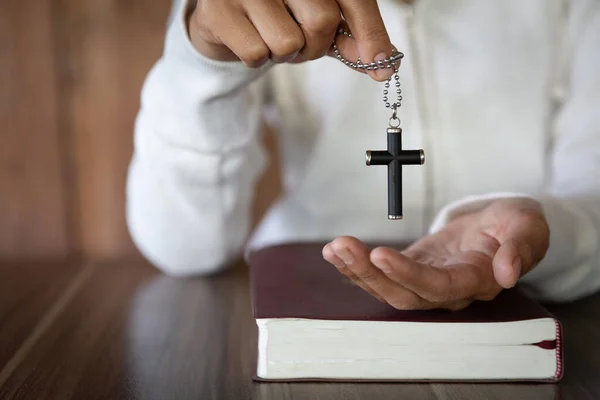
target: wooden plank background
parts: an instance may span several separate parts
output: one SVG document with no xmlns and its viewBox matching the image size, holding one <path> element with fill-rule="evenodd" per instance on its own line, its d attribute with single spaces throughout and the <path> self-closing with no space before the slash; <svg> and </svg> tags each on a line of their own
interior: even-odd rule
<svg viewBox="0 0 600 400">
<path fill-rule="evenodd" d="M 62 258 L 73 255 L 95 258 L 118 258 L 136 253 L 125 227 L 124 208 L 126 170 L 131 156 L 133 124 L 139 104 L 139 93 L 147 72 L 161 53 L 166 23 L 171 4 L 168 0 L 2 0 L 0 4 L 0 258 Z"/>
<path fill-rule="evenodd" d="M 125 181 L 132 150 L 134 120 L 138 111 L 141 86 L 149 70 L 161 54 L 171 0 L 1 0 L 0 5 L 0 259 L 63 258 L 72 256 L 88 259 L 115 259 L 137 255 L 125 225 Z M 260 183 L 255 201 L 255 224 L 280 192 L 278 168 L 271 168 Z M 278 165 L 273 135 L 266 133 L 266 145 L 274 166 Z"/>
<path fill-rule="evenodd" d="M 65 222 L 68 218 L 66 197 L 68 193 L 62 155 L 63 138 L 59 129 L 59 114 L 61 99 L 58 92 L 59 85 L 54 50 L 51 0 L 10 0 L 0 2 L 0 256 L 15 257 L 26 254 L 31 257 L 62 257 L 68 253 L 71 245 L 69 227 Z"/>
</svg>

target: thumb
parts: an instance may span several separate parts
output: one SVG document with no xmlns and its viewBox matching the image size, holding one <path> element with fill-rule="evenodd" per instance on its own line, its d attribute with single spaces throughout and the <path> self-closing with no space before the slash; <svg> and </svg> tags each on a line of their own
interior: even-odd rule
<svg viewBox="0 0 600 400">
<path fill-rule="evenodd" d="M 507 289 L 515 286 L 518 280 L 537 265 L 545 256 L 549 243 L 549 229 L 543 214 L 527 210 L 518 210 L 518 216 L 511 217 L 506 228 L 497 238 L 501 245 L 493 258 L 493 270 L 494 276 L 499 285 Z"/>
<path fill-rule="evenodd" d="M 392 49 L 392 45 L 384 23 L 376 0 L 337 0 L 343 15 L 356 41 L 356 46 L 361 59 L 363 63 L 370 63 L 374 61 L 381 61 L 391 56 Z M 374 80 L 383 81 L 389 78 L 393 75 L 393 69 L 386 68 L 367 72 Z"/>
</svg>

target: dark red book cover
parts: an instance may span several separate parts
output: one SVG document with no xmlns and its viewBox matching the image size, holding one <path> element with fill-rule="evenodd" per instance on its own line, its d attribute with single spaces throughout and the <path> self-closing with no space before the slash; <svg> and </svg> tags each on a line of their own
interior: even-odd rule
<svg viewBox="0 0 600 400">
<path fill-rule="evenodd" d="M 559 347 L 557 363 L 560 367 L 556 379 L 562 378 L 562 329 L 559 321 L 548 311 L 534 300 L 528 297 L 519 288 L 503 291 L 494 301 L 484 302 L 476 302 L 464 310 L 456 311 L 439 310 L 417 311 L 400 311 L 375 299 L 338 272 L 336 268 L 323 259 L 321 250 L 324 244 L 318 243 L 293 243 L 269 247 L 253 252 L 249 256 L 253 313 L 256 319 L 271 318 L 297 318 L 339 320 L 405 321 L 418 322 L 502 322 L 534 319 L 547 317 L 555 319 L 557 328 L 557 340 L 553 343 L 541 343 L 545 347 Z"/>
</svg>

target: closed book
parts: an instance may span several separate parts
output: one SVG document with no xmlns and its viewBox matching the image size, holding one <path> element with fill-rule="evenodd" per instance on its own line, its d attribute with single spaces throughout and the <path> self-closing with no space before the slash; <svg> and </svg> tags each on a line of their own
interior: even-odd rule
<svg viewBox="0 0 600 400">
<path fill-rule="evenodd" d="M 518 288 L 503 291 L 493 301 L 477 302 L 460 311 L 436 310 L 401 311 L 378 301 L 338 272 L 336 268 L 322 259 L 321 243 L 293 243 L 264 248 L 253 252 L 249 256 L 253 312 L 258 328 L 258 357 L 255 379 L 266 381 L 293 381 L 297 380 L 320 381 L 541 381 L 556 382 L 563 376 L 562 328 L 560 322 L 548 311 Z"/>
</svg>

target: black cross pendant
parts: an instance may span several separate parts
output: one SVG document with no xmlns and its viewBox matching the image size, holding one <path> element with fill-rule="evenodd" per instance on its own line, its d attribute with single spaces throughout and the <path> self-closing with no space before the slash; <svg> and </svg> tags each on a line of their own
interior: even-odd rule
<svg viewBox="0 0 600 400">
<path fill-rule="evenodd" d="M 388 165 L 388 218 L 392 220 L 399 220 L 403 218 L 402 199 L 402 165 L 422 165 L 425 161 L 425 155 L 423 150 L 402 150 L 402 129 L 398 127 L 389 127 L 387 131 L 388 151 L 367 151 L 366 156 L 366 165 Z"/>
</svg>

